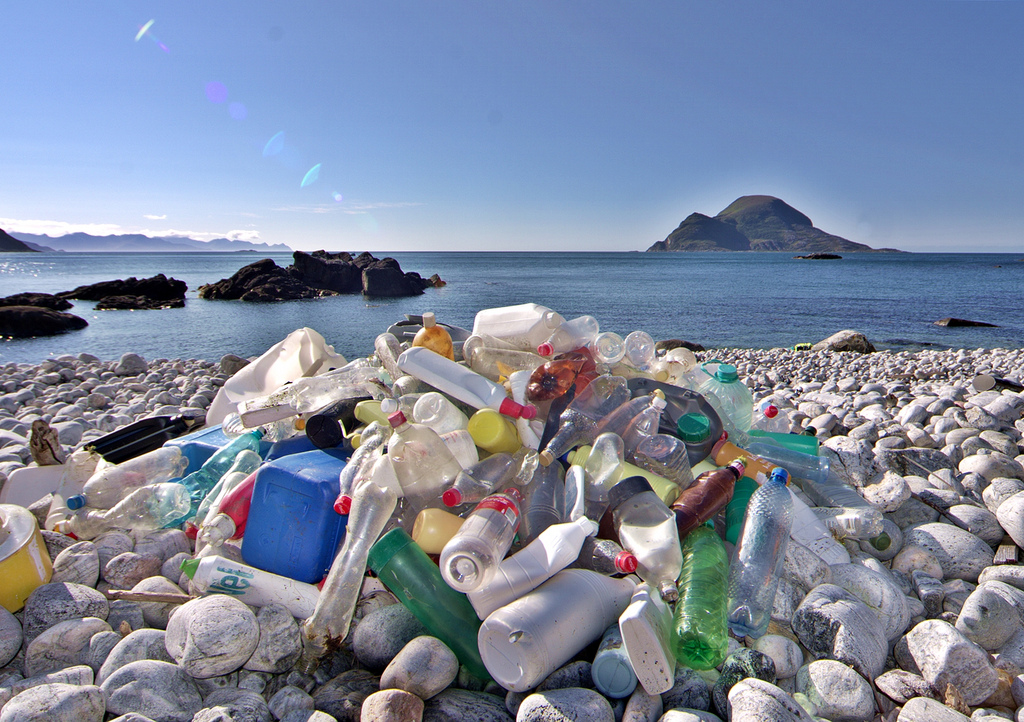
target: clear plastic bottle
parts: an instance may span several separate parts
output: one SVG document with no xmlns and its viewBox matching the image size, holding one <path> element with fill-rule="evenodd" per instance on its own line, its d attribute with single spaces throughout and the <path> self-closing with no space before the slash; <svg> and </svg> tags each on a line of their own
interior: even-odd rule
<svg viewBox="0 0 1024 722">
<path fill-rule="evenodd" d="M 748 636 L 756 639 L 764 635 L 769 624 L 792 525 L 792 497 L 787 486 L 789 475 L 784 469 L 776 468 L 771 474 L 767 482 L 755 491 L 748 504 L 746 518 L 730 564 L 728 600 L 728 622 L 730 630 L 739 637 Z"/>
<path fill-rule="evenodd" d="M 335 504 L 335 510 L 340 514 L 348 514 L 351 506 L 352 498 L 351 493 L 358 479 L 369 476 L 373 464 L 378 456 L 374 453 L 382 449 L 390 435 L 390 425 L 387 429 L 374 420 L 362 432 L 359 447 L 353 452 L 339 478 L 339 494 Z"/>
<path fill-rule="evenodd" d="M 299 430 L 297 424 L 301 424 L 301 420 L 294 416 L 270 422 L 257 427 L 263 434 L 263 439 L 268 442 L 274 443 L 291 437 L 297 434 Z M 229 413 L 221 423 L 221 428 L 226 438 L 233 439 L 254 429 L 246 427 L 237 413 Z"/>
<path fill-rule="evenodd" d="M 877 521 L 877 517 L 862 509 L 839 507 L 816 507 L 811 510 L 834 534 L 842 538 L 847 538 L 859 540 L 873 540 L 883 533 L 883 527 Z M 876 547 L 883 552 L 889 545 L 883 540 L 884 546 Z"/>
<path fill-rule="evenodd" d="M 666 406 L 666 401 L 659 391 L 648 398 L 649 404 L 634 417 L 629 422 L 620 434 L 623 438 L 625 457 L 627 461 L 635 462 L 636 449 L 643 441 L 649 439 L 658 434 L 661 416 Z"/>
<path fill-rule="evenodd" d="M 462 468 L 468 468 L 479 461 L 479 453 L 471 434 L 465 429 L 458 429 L 438 435 L 442 441 Z"/>
<path fill-rule="evenodd" d="M 830 463 L 827 457 L 809 455 L 778 445 L 754 440 L 747 444 L 745 450 L 767 461 L 784 468 L 795 478 L 806 479 L 819 484 L 826 482 L 829 474 Z"/>
<path fill-rule="evenodd" d="M 164 482 L 141 487 L 132 492 L 112 508 L 105 511 L 83 509 L 73 516 L 57 525 L 56 530 L 65 534 L 70 533 L 82 540 L 90 540 L 111 529 L 130 529 L 136 531 L 148 531 L 162 528 L 172 521 L 183 519 L 190 506 L 190 496 L 187 488 L 180 483 Z"/>
<path fill-rule="evenodd" d="M 684 489 L 694 482 L 686 444 L 678 438 L 667 434 L 656 434 L 642 440 L 637 446 L 634 452 L 634 463 L 639 467 L 665 478 L 679 486 L 680 490 Z"/>
<path fill-rule="evenodd" d="M 503 340 L 509 344 L 521 349 L 532 351 L 550 335 L 553 330 L 562 324 L 565 320 L 561 315 L 544 306 L 532 303 L 480 310 L 476 315 L 472 331 L 474 335 L 489 335 Z"/>
<path fill-rule="evenodd" d="M 683 563 L 678 586 L 679 598 L 675 608 L 672 635 L 673 653 L 679 663 L 696 670 L 711 670 L 725 661 L 728 652 L 727 601 L 729 562 L 723 542 L 712 528 L 703 525 L 695 528 L 685 538 L 682 545 Z"/>
<path fill-rule="evenodd" d="M 770 399 L 765 399 L 756 404 L 753 410 L 751 428 L 766 432 L 783 433 L 790 433 L 791 423 L 787 413 L 772 403 Z"/>
<path fill-rule="evenodd" d="M 541 356 L 531 352 L 516 349 L 498 348 L 482 345 L 478 343 L 471 346 L 468 352 L 464 349 L 464 355 L 467 363 L 473 371 L 493 381 L 500 381 L 516 371 L 533 371 L 544 363 L 545 359 Z"/>
<path fill-rule="evenodd" d="M 564 474 L 560 463 L 546 467 L 539 467 L 535 470 L 531 480 L 522 490 L 521 517 L 518 536 L 520 545 L 528 545 L 549 527 L 565 521 L 565 489 Z"/>
<path fill-rule="evenodd" d="M 588 514 L 593 518 L 598 518 L 607 502 L 606 491 L 623 478 L 630 476 L 642 476 L 647 479 L 657 495 L 668 505 L 679 496 L 681 490 L 678 485 L 651 471 L 622 460 L 622 442 L 615 433 L 598 436 L 593 446 L 582 446 L 569 453 L 567 457 L 570 464 L 583 465 L 587 473 Z"/>
<path fill-rule="evenodd" d="M 219 512 L 220 504 L 230 491 L 245 481 L 247 477 L 257 470 L 264 461 L 256 452 L 246 450 L 239 452 L 230 468 L 221 478 L 199 506 L 195 517 L 191 522 L 197 527 L 201 527 L 206 518 L 214 516 Z"/>
<path fill-rule="evenodd" d="M 453 484 L 442 493 L 442 500 L 446 507 L 453 507 L 468 503 L 477 503 L 492 493 L 496 488 L 505 487 L 513 483 L 518 467 L 512 455 L 507 453 L 496 453 L 459 472 Z"/>
<path fill-rule="evenodd" d="M 533 418 L 536 414 L 536 407 L 520 405 L 507 396 L 504 387 L 469 369 L 426 349 L 414 347 L 403 352 L 397 361 L 401 369 L 450 396 L 476 408 L 490 408 L 513 417 Z"/>
<path fill-rule="evenodd" d="M 303 625 L 306 652 L 319 658 L 341 645 L 347 635 L 365 575 L 369 550 L 376 541 L 395 508 L 397 500 L 394 491 L 367 481 L 360 484 L 355 490 L 344 542 L 333 563 L 322 589 L 314 612 Z"/>
<path fill-rule="evenodd" d="M 680 572 L 682 561 L 679 537 L 673 513 L 653 491 L 648 481 L 644 477 L 634 476 L 621 481 L 609 490 L 609 506 L 616 531 L 624 547 L 637 557 L 639 564 L 637 573 L 643 580 L 657 589 L 666 602 L 675 602 L 677 598 L 676 582 Z"/>
<path fill-rule="evenodd" d="M 115 465 L 104 465 L 85 482 L 80 493 L 67 498 L 66 502 L 68 509 L 75 510 L 88 506 L 94 509 L 110 509 L 134 489 L 150 484 L 163 482 L 179 477 L 188 465 L 187 459 L 182 456 L 180 448 L 171 446 L 159 448 Z"/>
<path fill-rule="evenodd" d="M 679 539 L 684 538 L 702 524 L 713 518 L 732 498 L 736 481 L 744 475 L 745 459 L 739 459 L 729 464 L 729 466 L 700 474 L 688 488 L 682 491 L 678 498 L 670 505 L 675 515 Z"/>
<path fill-rule="evenodd" d="M 341 369 L 317 376 L 300 378 L 281 387 L 270 394 L 245 401 L 240 404 L 240 415 L 242 423 L 249 428 L 257 427 L 304 413 L 314 412 L 342 399 L 365 396 L 369 393 L 379 393 L 380 369 L 372 366 L 353 365 L 355 361 Z"/>
<path fill-rule="evenodd" d="M 621 336 L 613 332 L 603 332 L 598 334 L 588 348 L 589 348 L 596 363 L 606 365 L 613 365 L 619 363 L 624 358 L 626 350 L 624 340 Z"/>
<path fill-rule="evenodd" d="M 510 548 L 519 526 L 521 494 L 517 488 L 511 487 L 502 493 L 491 495 L 480 502 L 467 517 L 459 531 L 445 546 L 441 553 L 439 566 L 444 579 L 454 590 L 466 593 L 476 590 L 489 583 Z"/>
<path fill-rule="evenodd" d="M 238 453 L 244 450 L 259 452 L 262 432 L 257 429 L 241 435 L 222 447 L 209 458 L 202 467 L 185 477 L 181 482 L 190 494 L 191 504 L 187 514 L 167 526 L 176 526 L 182 522 L 192 518 L 196 513 L 201 502 L 233 464 Z"/>
<path fill-rule="evenodd" d="M 596 378 L 578 393 L 559 418 L 559 429 L 540 453 L 541 463 L 546 466 L 573 447 L 578 445 L 592 442 L 598 434 L 597 425 L 602 418 L 630 398 L 630 393 L 623 378 L 615 376 L 604 375 Z"/>
<path fill-rule="evenodd" d="M 437 392 L 428 392 L 418 398 L 413 409 L 412 417 L 415 422 L 428 426 L 439 434 L 460 429 L 466 429 L 468 424 L 468 417 L 450 400 L 442 394 Z"/>
<path fill-rule="evenodd" d="M 723 363 L 719 363 L 713 375 L 700 386 L 697 391 L 707 397 L 712 394 L 718 401 L 721 406 L 720 414 L 723 412 L 737 429 L 743 432 L 748 432 L 751 426 L 753 411 L 753 401 L 751 393 L 744 383 L 740 381 L 735 366 Z M 705 362 L 701 368 L 707 373 L 708 364 L 714 362 Z"/>
<path fill-rule="evenodd" d="M 850 556 L 844 545 L 838 542 L 829 529 L 810 507 L 805 504 L 790 488 L 792 499 L 792 510 L 793 522 L 790 533 L 791 539 L 807 548 L 829 565 L 850 563 Z"/>
<path fill-rule="evenodd" d="M 444 327 L 437 325 L 434 312 L 427 312 L 422 314 L 422 327 L 416 332 L 411 345 L 415 347 L 421 347 L 426 348 L 454 362 L 454 350 L 451 335 Z"/>
<path fill-rule="evenodd" d="M 454 482 L 462 468 L 437 433 L 425 425 L 409 423 L 402 412 L 397 411 L 388 416 L 393 432 L 388 444 L 387 452 L 405 496 L 409 502 L 421 508 L 439 497 L 443 490 Z"/>
<path fill-rule="evenodd" d="M 587 346 L 595 339 L 599 332 L 599 323 L 593 316 L 583 315 L 565 322 L 552 332 L 548 339 L 537 347 L 537 353 L 542 356 L 547 356 L 572 351 L 578 348 Z"/>
<path fill-rule="evenodd" d="M 834 527 L 837 531 L 844 530 L 846 534 L 852 536 L 851 531 L 860 535 L 856 538 L 871 538 L 884 532 L 882 511 L 868 502 L 852 487 L 833 478 L 828 478 L 820 483 L 797 477 L 797 484 L 809 499 L 820 507 L 839 507 L 843 509 L 829 515 L 837 520 Z M 828 526 L 828 521 L 823 519 Z"/>
<path fill-rule="evenodd" d="M 627 551 L 614 541 L 590 536 L 583 541 L 580 552 L 575 562 L 571 563 L 569 567 L 574 568 L 587 569 L 603 575 L 610 576 L 635 573 L 638 566 L 638 561 L 632 552 Z"/>
<path fill-rule="evenodd" d="M 651 335 L 643 331 L 636 330 L 627 335 L 624 340 L 624 361 L 634 368 L 641 370 L 649 369 L 656 356 L 655 342 Z"/>
<path fill-rule="evenodd" d="M 398 356 L 402 353 L 402 347 L 396 336 L 390 333 L 385 332 L 377 336 L 374 343 L 375 352 L 378 359 L 390 377 L 393 383 L 399 379 L 403 374 L 397 363 Z"/>
<path fill-rule="evenodd" d="M 631 434 L 634 423 L 641 424 L 639 416 L 653 407 L 656 395 L 644 395 L 628 399 L 598 420 L 597 427 L 597 434 L 610 433 L 615 433 L 625 442 L 627 436 Z M 663 402 L 659 409 L 655 420 L 653 433 L 657 432 L 661 411 L 664 407 L 664 395 L 659 398 Z M 650 423 L 646 423 L 646 428 L 650 430 Z"/>
</svg>

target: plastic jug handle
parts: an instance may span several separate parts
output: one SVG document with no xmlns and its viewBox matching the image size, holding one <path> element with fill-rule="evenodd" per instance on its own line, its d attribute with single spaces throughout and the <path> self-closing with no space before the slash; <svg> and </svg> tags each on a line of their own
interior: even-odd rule
<svg viewBox="0 0 1024 722">
<path fill-rule="evenodd" d="M 710 376 L 715 376 L 715 374 L 707 370 L 706 366 L 709 364 L 718 364 L 720 365 L 724 363 L 721 359 L 715 358 L 701 363 L 701 369 Z"/>
</svg>

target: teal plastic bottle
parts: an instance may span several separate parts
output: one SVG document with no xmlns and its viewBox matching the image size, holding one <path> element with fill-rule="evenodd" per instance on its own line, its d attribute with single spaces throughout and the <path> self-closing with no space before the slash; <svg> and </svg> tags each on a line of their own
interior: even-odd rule
<svg viewBox="0 0 1024 722">
<path fill-rule="evenodd" d="M 683 563 L 678 586 L 679 599 L 676 605 L 672 631 L 672 650 L 678 662 L 693 669 L 706 670 L 716 667 L 726 659 L 728 647 L 727 620 L 727 591 L 729 564 L 724 544 L 712 528 L 705 525 L 692 530 L 683 541 Z"/>
<path fill-rule="evenodd" d="M 185 477 L 180 482 L 188 489 L 191 501 L 188 513 L 168 526 L 175 526 L 194 517 L 202 501 L 218 482 L 231 468 L 239 452 L 247 450 L 259 453 L 263 433 L 257 429 L 242 434 L 222 447 L 203 464 L 201 468 Z"/>
</svg>

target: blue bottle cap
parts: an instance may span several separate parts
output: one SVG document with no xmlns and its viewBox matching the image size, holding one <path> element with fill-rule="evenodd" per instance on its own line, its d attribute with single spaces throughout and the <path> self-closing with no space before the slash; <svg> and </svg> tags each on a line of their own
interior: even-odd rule
<svg viewBox="0 0 1024 722">
<path fill-rule="evenodd" d="M 781 467 L 777 467 L 772 470 L 768 480 L 784 485 L 788 485 L 790 477 L 789 471 Z"/>
<path fill-rule="evenodd" d="M 66 501 L 67 508 L 73 511 L 83 508 L 86 504 L 86 497 L 82 494 L 77 494 L 69 497 Z"/>
</svg>

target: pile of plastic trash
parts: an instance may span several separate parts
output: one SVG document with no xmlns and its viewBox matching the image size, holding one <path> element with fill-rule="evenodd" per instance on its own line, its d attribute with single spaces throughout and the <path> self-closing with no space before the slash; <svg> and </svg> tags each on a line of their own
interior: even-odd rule
<svg viewBox="0 0 1024 722">
<path fill-rule="evenodd" d="M 793 433 L 786 415 L 770 404 L 757 405 L 733 366 L 712 361 L 701 364 L 683 347 L 658 355 L 648 333 L 604 333 L 591 315 L 568 320 L 541 305 L 526 304 L 479 311 L 471 332 L 437 323 L 430 312 L 377 336 L 373 355 L 347 363 L 307 329 L 273 349 L 230 379 L 211 408 L 206 427 L 181 436 L 188 426 L 177 418 L 145 419 L 102 440 L 69 459 L 46 526 L 86 541 L 113 529 L 152 530 L 179 526 L 195 539 L 196 557 L 181 564 L 199 594 L 229 594 L 251 605 L 284 604 L 302 624 L 304 652 L 297 667 L 309 673 L 346 639 L 367 573 L 373 574 L 435 636 L 449 646 L 470 675 L 524 692 L 598 640 L 592 681 L 605 696 L 623 699 L 639 685 L 653 696 L 672 688 L 677 664 L 704 671 L 724 662 L 730 636 L 758 638 L 767 632 L 787 544 L 792 537 L 828 564 L 848 563 L 850 555 L 836 537 L 887 545 L 880 511 L 833 477 L 813 435 Z M 791 492 L 795 485 L 818 506 L 811 508 Z"/>
</svg>

